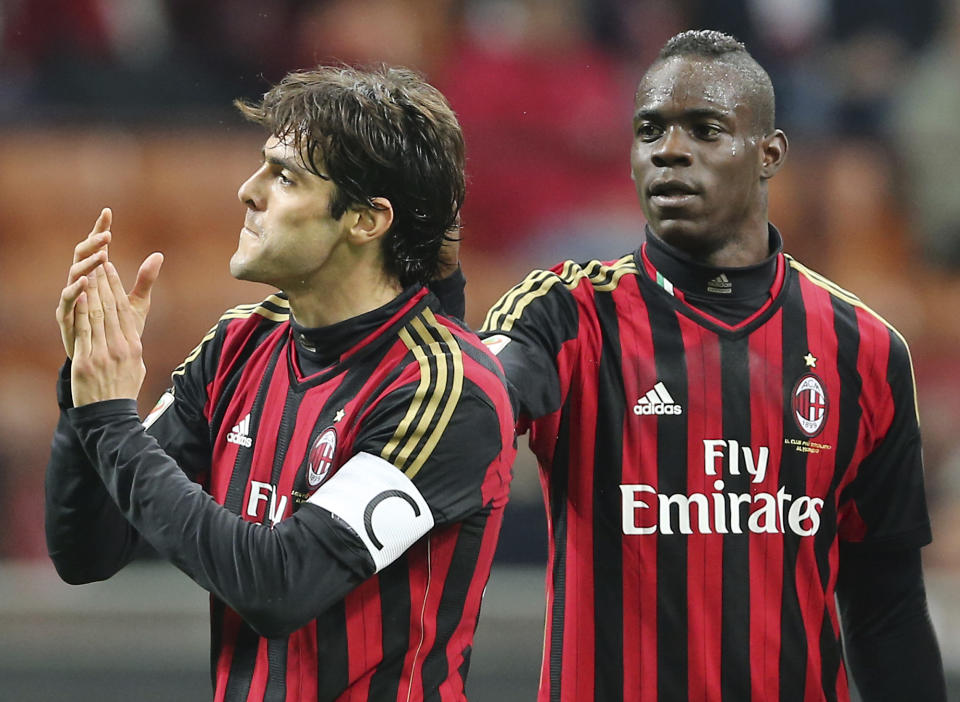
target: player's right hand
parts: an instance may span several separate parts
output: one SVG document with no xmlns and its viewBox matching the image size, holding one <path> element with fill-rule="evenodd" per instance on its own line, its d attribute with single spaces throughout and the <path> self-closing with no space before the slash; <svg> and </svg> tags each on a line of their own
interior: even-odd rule
<svg viewBox="0 0 960 702">
<path fill-rule="evenodd" d="M 60 300 L 56 310 L 56 318 L 60 328 L 63 345 L 67 356 L 72 359 L 74 348 L 74 311 L 77 298 L 88 286 L 87 276 L 108 260 L 108 252 L 107 248 L 112 236 L 110 229 L 113 214 L 109 208 L 103 208 L 92 230 L 85 239 L 78 243 L 74 250 L 73 263 L 69 269 L 66 284 L 61 293 Z"/>
</svg>

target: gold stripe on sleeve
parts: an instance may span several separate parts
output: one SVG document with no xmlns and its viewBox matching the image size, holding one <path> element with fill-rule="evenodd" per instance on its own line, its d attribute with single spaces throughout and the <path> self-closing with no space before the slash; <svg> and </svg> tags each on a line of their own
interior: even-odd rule
<svg viewBox="0 0 960 702">
<path fill-rule="evenodd" d="M 401 339 L 417 360 L 420 370 L 420 382 L 404 417 L 398 426 L 391 440 L 386 444 L 381 452 L 381 457 L 387 461 L 397 465 L 393 455 L 397 450 L 407 434 L 413 421 L 417 416 L 434 380 L 429 361 L 421 348 L 413 339 L 405 327 L 398 333 Z"/>
<path fill-rule="evenodd" d="M 286 322 L 289 318 L 289 301 L 273 293 L 261 302 L 249 304 L 239 305 L 226 311 L 219 319 L 217 323 L 211 328 L 177 368 L 172 372 L 171 377 L 185 374 L 186 367 L 200 355 L 204 346 L 215 337 L 220 322 L 231 319 L 248 318 L 255 314 L 270 321 L 279 322 Z M 278 312 L 267 307 L 268 303 L 280 308 L 284 312 Z"/>
<path fill-rule="evenodd" d="M 450 374 L 443 386 L 438 383 L 438 392 L 434 394 L 437 403 L 443 402 L 439 418 L 434 424 L 426 443 L 420 449 L 414 461 L 405 471 L 407 477 L 412 479 L 419 471 L 430 456 L 446 429 L 462 395 L 464 371 L 462 352 L 449 329 L 439 322 L 428 308 L 425 313 L 426 321 L 442 340 L 441 344 L 430 344 L 442 352 L 437 354 L 438 360 L 444 358 L 443 350 L 450 354 Z M 426 429 L 428 425 L 428 419 L 425 413 L 422 424 Z M 428 338 L 426 329 L 419 330 L 427 342 Z M 444 401 L 443 396 L 448 387 L 450 391 Z"/>
</svg>

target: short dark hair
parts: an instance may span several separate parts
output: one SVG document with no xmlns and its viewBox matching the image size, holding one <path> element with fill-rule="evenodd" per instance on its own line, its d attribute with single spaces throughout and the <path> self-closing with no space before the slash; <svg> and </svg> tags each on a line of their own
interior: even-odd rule
<svg viewBox="0 0 960 702">
<path fill-rule="evenodd" d="M 443 241 L 458 229 L 458 217 L 465 193 L 463 135 L 456 117 L 445 97 L 417 73 L 406 68 L 382 66 L 367 70 L 344 66 L 322 66 L 312 70 L 291 72 L 255 103 L 240 101 L 234 103 L 245 117 L 267 128 L 273 135 L 295 147 L 312 173 L 330 178 L 337 188 L 331 206 L 331 216 L 339 218 L 353 205 L 376 208 L 375 196 L 389 199 L 394 211 L 394 221 L 383 242 L 386 271 L 406 286 L 431 280 L 439 266 L 439 252 Z"/>
<path fill-rule="evenodd" d="M 757 127 L 765 134 L 773 131 L 775 124 L 775 97 L 772 82 L 768 74 L 749 52 L 744 44 L 732 36 L 715 30 L 688 30 L 671 37 L 659 52 L 655 63 L 660 63 L 674 57 L 696 57 L 725 62 L 735 69 L 742 79 L 743 91 L 751 96 L 755 113 Z"/>
</svg>

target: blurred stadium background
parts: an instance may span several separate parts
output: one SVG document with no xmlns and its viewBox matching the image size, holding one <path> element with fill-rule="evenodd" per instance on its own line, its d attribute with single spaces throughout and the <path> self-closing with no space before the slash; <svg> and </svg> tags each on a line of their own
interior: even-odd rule
<svg viewBox="0 0 960 702">
<path fill-rule="evenodd" d="M 104 584 L 72 588 L 60 584 L 44 554 L 42 488 L 49 438 L 56 419 L 53 382 L 62 354 L 53 313 L 74 243 L 88 232 L 102 205 L 114 208 L 114 257 L 128 281 L 145 254 L 161 249 L 167 256 L 145 338 L 148 371 L 143 410 L 161 393 L 172 370 L 226 307 L 263 298 L 267 289 L 231 280 L 227 268 L 243 215 L 234 191 L 258 161 L 262 135 L 244 124 L 229 105 L 234 97 L 256 97 L 289 69 L 330 61 L 398 63 L 418 68 L 450 97 L 467 137 L 469 182 L 462 256 L 469 280 L 467 321 L 478 326 L 495 299 L 532 267 L 545 267 L 562 258 L 613 258 L 636 247 L 643 226 L 628 172 L 632 90 L 665 38 L 685 28 L 710 27 L 734 33 L 771 72 L 778 94 L 778 121 L 792 139 L 789 164 L 772 183 L 772 217 L 795 256 L 858 294 L 907 335 L 916 365 L 935 543 L 924 551 L 931 605 L 949 672 L 952 700 L 960 698 L 960 174 L 960 0 L 948 0 L 213 0 L 0 0 L 0 365 L 0 700 L 207 700 L 206 597 L 194 584 L 165 564 L 143 564 Z M 524 451 L 481 621 L 468 693 L 477 701 L 532 700 L 539 666 L 545 536 L 535 467 Z"/>
</svg>

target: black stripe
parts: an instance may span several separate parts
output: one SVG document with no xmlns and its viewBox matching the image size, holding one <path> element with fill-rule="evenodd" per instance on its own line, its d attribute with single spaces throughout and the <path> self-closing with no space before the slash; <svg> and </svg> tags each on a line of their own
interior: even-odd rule
<svg viewBox="0 0 960 702">
<path fill-rule="evenodd" d="M 255 668 L 258 648 L 259 636 L 242 619 L 234 643 L 234 651 L 224 698 L 224 702 L 246 702 L 251 684 Z"/>
<path fill-rule="evenodd" d="M 815 548 L 822 586 L 826 589 L 830 577 L 829 550 L 836 538 L 837 518 L 835 493 L 853 458 L 856 447 L 861 416 L 860 399 L 862 382 L 857 365 L 860 341 L 859 329 L 855 307 L 831 295 L 834 318 L 834 330 L 838 344 L 838 357 L 836 361 L 840 385 L 840 399 L 832 406 L 839 415 L 838 437 L 834 453 L 835 457 L 834 475 L 822 510 L 820 531 L 815 535 Z M 820 647 L 822 663 L 822 686 L 828 702 L 837 701 L 836 682 L 843 658 L 842 641 L 834 633 L 829 611 L 825 608 Z M 832 597 L 827 600 L 827 607 L 834 601 Z"/>
<path fill-rule="evenodd" d="M 235 514 L 240 514 L 242 509 L 242 499 L 247 486 L 252 465 L 253 446 L 249 447 L 238 446 L 236 459 L 224 503 L 226 509 Z M 274 374 L 278 360 L 284 345 L 280 340 L 272 353 L 259 386 L 250 414 L 251 420 L 250 437 L 256 436 L 267 392 Z"/>
<path fill-rule="evenodd" d="M 676 532 L 672 534 L 657 534 L 657 640 L 658 700 L 663 702 L 688 699 L 688 629 L 687 540 L 686 535 Z M 639 287 L 648 311 L 658 381 L 663 382 L 676 402 L 682 406 L 688 406 L 689 388 L 686 356 L 678 319 L 675 313 L 657 298 L 663 292 L 645 284 Z M 686 414 L 658 417 L 657 452 L 658 494 L 688 494 L 687 467 L 687 422 Z"/>
<path fill-rule="evenodd" d="M 317 656 L 317 694 L 318 702 L 331 702 L 341 695 L 348 685 L 349 664 L 346 617 L 344 600 L 340 600 L 325 611 L 315 621 Z"/>
<path fill-rule="evenodd" d="M 626 410 L 617 311 L 612 294 L 596 294 L 595 304 L 602 332 L 603 348 L 594 350 L 599 359 L 596 394 L 598 405 L 595 427 L 596 437 L 594 453 L 593 539 L 594 627 L 595 631 L 594 666 L 595 699 L 610 702 L 619 702 L 624 696 L 623 592 L 621 500 L 619 486 L 622 482 L 623 440 L 623 423 Z"/>
<path fill-rule="evenodd" d="M 234 642 L 234 649 L 224 702 L 245 701 L 248 695 L 255 668 L 259 636 L 242 620 Z M 253 448 L 239 446 L 224 505 L 227 510 L 239 515 L 242 508 L 242 498 L 248 482 L 252 464 Z M 250 414 L 251 419 L 250 436 L 255 437 L 265 399 L 283 344 L 279 343 L 270 358 Z"/>
<path fill-rule="evenodd" d="M 487 507 L 463 522 L 458 534 L 450 567 L 444 583 L 434 583 L 431 587 L 443 587 L 436 620 L 436 641 L 424 660 L 422 674 L 425 700 L 440 700 L 438 687 L 448 676 L 447 645 L 464 615 L 463 609 L 476 569 L 491 508 Z M 467 669 L 461 666 L 459 671 L 464 681 Z M 469 645 L 463 654 L 469 655 Z"/>
<path fill-rule="evenodd" d="M 783 581 L 781 615 L 780 682 L 780 702 L 802 702 L 804 698 L 807 658 L 806 634 L 797 593 L 796 564 L 801 537 L 788 528 L 783 533 Z M 792 397 L 794 385 L 808 370 L 803 357 L 809 352 L 806 329 L 806 314 L 795 269 L 790 269 L 789 274 L 794 279 L 783 305 L 782 349 L 784 438 L 802 436 L 793 416 Z M 780 467 L 779 484 L 791 496 L 806 494 L 806 454 L 784 444 Z"/>
<path fill-rule="evenodd" d="M 369 700 L 394 700 L 398 698 L 399 685 L 405 656 L 410 644 L 411 595 L 409 581 L 409 552 L 406 557 L 399 559 L 378 574 L 382 627 L 383 660 L 371 677 Z M 418 607 L 423 603 L 417 602 Z"/>
<path fill-rule="evenodd" d="M 721 680 L 721 700 L 749 700 L 751 688 L 750 647 L 750 576 L 749 539 L 748 535 L 728 533 L 723 536 L 722 557 Z M 724 484 L 723 494 L 751 495 L 752 477 L 746 470 L 744 451 L 751 451 L 755 460 L 759 460 L 751 441 L 751 397 L 748 336 L 735 339 L 721 336 L 720 341 L 723 439 L 738 441 L 739 456 L 727 455 L 728 469 L 722 477 Z M 729 468 L 733 459 L 738 462 L 740 475 L 733 475 Z M 728 445 L 728 451 L 732 453 L 735 448 Z"/>
<path fill-rule="evenodd" d="M 294 433 L 297 427 L 297 416 L 304 396 L 294 391 L 288 386 L 287 394 L 282 413 L 280 424 L 277 430 L 277 439 L 270 482 L 275 491 L 282 473 L 285 457 Z M 268 503 L 268 508 L 264 510 L 263 523 L 268 523 L 270 509 Z"/>
<path fill-rule="evenodd" d="M 263 702 L 285 702 L 286 694 L 287 654 L 288 653 L 289 637 L 268 639 L 267 646 L 268 669 L 269 673 L 263 697 Z"/>
<path fill-rule="evenodd" d="M 215 692 L 217 684 L 217 666 L 222 649 L 223 635 L 223 623 L 225 604 L 219 599 L 211 595 L 210 606 L 210 672 L 212 688 Z"/>
<path fill-rule="evenodd" d="M 551 631 L 549 661 L 550 691 L 550 702 L 560 702 L 561 696 L 564 626 L 566 611 L 566 584 L 565 580 L 566 558 L 568 548 L 567 537 L 568 484 L 570 469 L 570 443 L 573 439 L 571 435 L 569 397 L 563 408 L 557 433 L 558 437 L 567 437 L 566 441 L 557 443 L 553 462 L 550 469 L 549 492 L 549 504 L 553 534 L 554 560 L 551 576 L 553 587 L 553 604 L 551 614 Z"/>
</svg>

